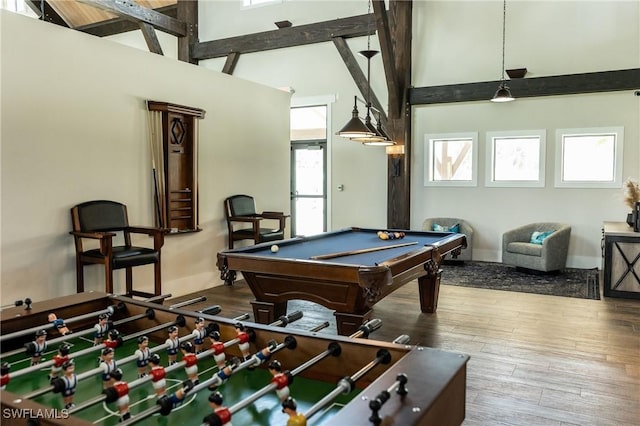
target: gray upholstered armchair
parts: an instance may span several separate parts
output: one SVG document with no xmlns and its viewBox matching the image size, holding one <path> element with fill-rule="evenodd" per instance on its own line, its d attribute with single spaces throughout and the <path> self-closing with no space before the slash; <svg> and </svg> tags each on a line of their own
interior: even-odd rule
<svg viewBox="0 0 640 426">
<path fill-rule="evenodd" d="M 473 229 L 466 221 L 458 218 L 427 218 L 423 223 L 422 229 L 425 231 L 434 231 L 434 225 L 438 225 L 449 228 L 459 224 L 459 233 L 466 235 L 467 247 L 462 249 L 460 254 L 458 255 L 453 254 L 450 259 L 458 261 L 472 260 Z"/>
<path fill-rule="evenodd" d="M 571 229 L 569 225 L 551 222 L 544 222 L 525 225 L 505 232 L 502 239 L 502 262 L 508 265 L 545 272 L 556 271 L 564 269 L 566 265 Z M 530 243 L 533 232 L 551 232 L 549 236 L 543 239 L 541 244 Z"/>
</svg>

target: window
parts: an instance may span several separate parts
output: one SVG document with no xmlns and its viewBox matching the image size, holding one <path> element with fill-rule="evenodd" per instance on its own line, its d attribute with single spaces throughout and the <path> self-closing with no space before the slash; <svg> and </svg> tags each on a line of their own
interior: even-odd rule
<svg viewBox="0 0 640 426">
<path fill-rule="evenodd" d="M 499 187 L 545 187 L 545 179 L 546 130 L 528 130 L 521 131 L 487 132 L 487 167 L 486 186 Z"/>
<path fill-rule="evenodd" d="M 555 187 L 588 188 L 619 188 L 622 184 L 622 163 L 624 131 L 622 127 L 612 127 L 610 128 L 573 129 L 558 129 L 556 135 L 556 172 Z"/>
<path fill-rule="evenodd" d="M 477 186 L 477 147 L 478 133 L 470 133 L 448 134 L 425 134 L 425 141 L 424 156 L 425 160 L 424 181 L 424 186 Z"/>
<path fill-rule="evenodd" d="M 282 0 L 243 0 L 243 8 L 248 8 L 265 5 L 267 4 L 282 3 Z"/>
<path fill-rule="evenodd" d="M 24 0 L 0 0 L 0 8 L 31 17 L 36 18 L 39 16 L 29 7 L 28 7 Z"/>
</svg>

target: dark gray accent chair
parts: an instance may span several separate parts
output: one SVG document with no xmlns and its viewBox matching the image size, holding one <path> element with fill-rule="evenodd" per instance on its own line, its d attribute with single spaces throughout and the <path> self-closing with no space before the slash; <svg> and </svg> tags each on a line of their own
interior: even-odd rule
<svg viewBox="0 0 640 426">
<path fill-rule="evenodd" d="M 464 234 L 466 238 L 467 245 L 466 248 L 462 248 L 460 254 L 453 254 L 449 257 L 448 255 L 448 260 L 461 261 L 472 261 L 473 236 L 474 230 L 469 223 L 462 219 L 456 218 L 450 218 L 438 217 L 436 218 L 428 218 L 423 222 L 422 231 L 433 231 L 433 225 L 437 224 L 441 226 L 451 227 L 459 223 L 459 233 Z"/>
<path fill-rule="evenodd" d="M 521 268 L 543 272 L 561 271 L 565 268 L 569 247 L 571 228 L 568 224 L 552 222 L 543 222 L 524 225 L 504 233 L 502 239 L 502 260 L 503 264 L 515 266 Z M 551 235 L 544 239 L 542 244 L 529 243 L 533 232 L 548 232 L 553 231 Z"/>
</svg>

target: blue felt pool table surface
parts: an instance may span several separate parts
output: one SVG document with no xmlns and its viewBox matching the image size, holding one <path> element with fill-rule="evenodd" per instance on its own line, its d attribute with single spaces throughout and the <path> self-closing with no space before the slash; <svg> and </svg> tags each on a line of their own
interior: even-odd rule
<svg viewBox="0 0 640 426">
<path fill-rule="evenodd" d="M 373 266 L 423 248 L 427 246 L 434 246 L 456 234 L 448 232 L 431 232 L 401 231 L 405 233 L 405 238 L 382 240 L 377 235 L 378 230 L 357 228 L 349 228 L 299 239 L 292 239 L 260 244 L 255 246 L 228 251 L 246 254 L 282 259 L 310 259 L 315 256 L 345 252 L 379 248 L 379 250 L 363 253 L 335 257 L 319 261 L 343 264 L 364 265 Z M 271 245 L 277 245 L 279 250 L 275 253 L 271 251 Z M 397 245 L 403 245 L 402 247 L 386 248 Z"/>
</svg>

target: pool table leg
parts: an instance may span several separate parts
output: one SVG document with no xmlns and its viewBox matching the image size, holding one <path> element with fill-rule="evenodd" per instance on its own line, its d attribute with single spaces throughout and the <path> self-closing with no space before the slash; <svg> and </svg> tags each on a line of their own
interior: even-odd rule
<svg viewBox="0 0 640 426">
<path fill-rule="evenodd" d="M 360 326 L 365 322 L 371 319 L 372 311 L 373 310 L 369 310 L 362 314 L 338 312 L 334 312 L 334 316 L 336 317 L 337 331 L 339 335 L 343 335 L 348 336 L 358 331 Z"/>
<path fill-rule="evenodd" d="M 428 270 L 427 275 L 418 278 L 418 282 L 420 301 L 421 311 L 425 313 L 435 313 L 437 309 L 438 300 L 440 283 L 442 270 L 439 268 Z"/>
<path fill-rule="evenodd" d="M 263 324 L 271 324 L 281 317 L 287 315 L 287 302 L 268 302 L 253 300 L 251 303 L 253 307 L 255 322 Z"/>
</svg>

